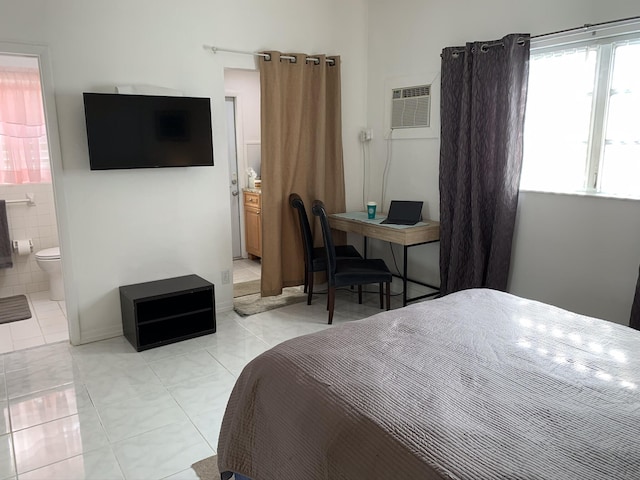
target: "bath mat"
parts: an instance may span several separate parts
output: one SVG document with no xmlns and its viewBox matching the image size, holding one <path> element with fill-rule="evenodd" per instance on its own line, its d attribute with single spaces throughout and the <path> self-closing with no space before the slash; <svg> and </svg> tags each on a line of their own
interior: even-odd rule
<svg viewBox="0 0 640 480">
<path fill-rule="evenodd" d="M 237 283 L 233 285 L 234 298 L 241 297 L 248 295 L 259 293 L 261 285 L 261 280 L 254 280 L 245 282 Z"/>
<path fill-rule="evenodd" d="M 31 314 L 26 296 L 24 295 L 11 296 L 13 297 L 0 298 L 0 324 L 8 323 L 31 318 Z"/>
<path fill-rule="evenodd" d="M 283 293 L 277 296 L 261 297 L 259 293 L 248 295 L 242 297 L 234 298 L 234 309 L 240 316 L 248 316 L 270 310 L 305 301 L 307 298 L 307 294 L 303 292 L 303 287 L 299 286 L 297 287 L 288 287 L 283 289 Z"/>
<path fill-rule="evenodd" d="M 212 456 L 205 459 L 199 461 L 193 464 L 192 468 L 196 473 L 200 480 L 220 480 L 220 474 L 218 470 L 217 461 L 217 456 Z"/>
</svg>

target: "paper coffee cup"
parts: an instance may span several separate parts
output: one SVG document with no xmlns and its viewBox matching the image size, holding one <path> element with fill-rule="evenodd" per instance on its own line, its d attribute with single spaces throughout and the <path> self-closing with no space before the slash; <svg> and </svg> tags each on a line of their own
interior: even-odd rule
<svg viewBox="0 0 640 480">
<path fill-rule="evenodd" d="M 373 201 L 369 201 L 368 203 L 367 201 L 367 211 L 368 219 L 375 219 L 377 206 L 377 203 Z"/>
</svg>

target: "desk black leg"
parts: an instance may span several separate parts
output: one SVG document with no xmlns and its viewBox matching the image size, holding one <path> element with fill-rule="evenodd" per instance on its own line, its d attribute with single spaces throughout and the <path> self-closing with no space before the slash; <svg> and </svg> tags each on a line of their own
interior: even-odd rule
<svg viewBox="0 0 640 480">
<path fill-rule="evenodd" d="M 407 306 L 407 285 L 408 281 L 407 279 L 408 259 L 407 261 L 408 253 L 408 246 L 404 244 L 404 248 L 403 271 L 403 306 Z"/>
<path fill-rule="evenodd" d="M 365 235 L 364 238 L 364 259 L 367 259 L 367 249 L 368 239 Z"/>
</svg>

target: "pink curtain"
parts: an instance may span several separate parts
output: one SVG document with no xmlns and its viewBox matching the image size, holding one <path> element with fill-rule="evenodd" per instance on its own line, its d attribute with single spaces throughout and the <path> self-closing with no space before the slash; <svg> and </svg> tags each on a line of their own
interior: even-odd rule
<svg viewBox="0 0 640 480">
<path fill-rule="evenodd" d="M 11 184 L 34 183 L 44 183 L 51 182 L 51 176 L 48 155 L 45 121 L 39 71 L 31 68 L 0 67 L 0 183 Z"/>
</svg>

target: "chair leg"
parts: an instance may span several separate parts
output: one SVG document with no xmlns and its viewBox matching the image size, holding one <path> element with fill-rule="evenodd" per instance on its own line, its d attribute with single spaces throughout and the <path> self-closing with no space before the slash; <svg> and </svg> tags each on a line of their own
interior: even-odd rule
<svg viewBox="0 0 640 480">
<path fill-rule="evenodd" d="M 390 282 L 386 282 L 386 310 L 390 310 L 390 304 L 391 296 L 390 291 L 391 293 L 390 286 Z"/>
<path fill-rule="evenodd" d="M 362 285 L 358 285 L 358 296 L 359 304 L 362 304 Z"/>
<path fill-rule="evenodd" d="M 335 286 L 334 288 L 333 286 L 328 288 L 328 306 L 327 308 L 329 312 L 328 320 L 328 324 L 332 324 L 333 315 L 334 311 L 335 299 Z"/>
<path fill-rule="evenodd" d="M 308 295 L 307 302 L 308 305 L 311 305 L 312 298 L 313 292 L 313 285 L 314 277 L 313 279 L 314 274 L 311 270 L 309 273 L 308 271 L 306 282 L 308 286 L 306 292 L 307 290 Z"/>
<path fill-rule="evenodd" d="M 304 288 L 303 292 L 306 293 L 307 293 L 309 277 L 308 279 L 308 270 L 306 265 L 305 263 L 304 280 Z"/>
<path fill-rule="evenodd" d="M 384 305 L 383 304 L 383 282 L 380 282 L 379 285 L 379 293 L 380 309 L 383 309 Z"/>
</svg>

